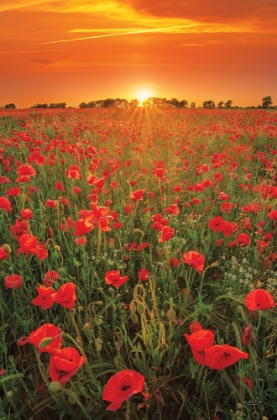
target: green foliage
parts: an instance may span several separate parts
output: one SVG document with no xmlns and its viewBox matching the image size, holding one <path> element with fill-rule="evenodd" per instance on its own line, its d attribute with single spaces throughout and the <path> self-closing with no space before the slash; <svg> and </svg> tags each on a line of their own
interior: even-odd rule
<svg viewBox="0 0 277 420">
<path fill-rule="evenodd" d="M 128 419 L 206 419 L 251 419 L 255 411 L 262 417 L 276 415 L 277 347 L 276 307 L 265 311 L 248 312 L 244 300 L 246 294 L 256 286 L 268 290 L 276 298 L 276 263 L 267 259 L 276 246 L 275 222 L 267 217 L 269 207 L 275 208 L 275 199 L 261 197 L 261 182 L 273 183 L 275 176 L 275 160 L 276 138 L 273 134 L 273 122 L 265 111 L 242 113 L 234 110 L 224 113 L 213 110 L 152 110 L 96 109 L 37 111 L 27 114 L 0 115 L 0 137 L 3 160 L 7 161 L 12 156 L 6 175 L 13 183 L 1 184 L 1 196 L 5 198 L 8 188 L 20 185 L 20 195 L 9 198 L 12 204 L 12 211 L 0 210 L 1 247 L 6 243 L 12 248 L 8 258 L 0 260 L 0 371 L 5 371 L 0 376 L 0 419 Z M 63 330 L 63 346 L 75 346 L 87 361 L 61 389 L 51 388 L 48 353 L 39 354 L 32 344 L 20 346 L 17 339 L 50 322 Z M 194 359 L 184 334 L 190 334 L 189 325 L 195 321 L 200 322 L 204 328 L 214 331 L 216 344 L 228 344 L 250 354 L 248 358 L 219 371 L 198 364 Z M 134 369 L 145 377 L 146 400 L 139 394 L 134 395 L 115 412 L 106 411 L 107 402 L 102 400 L 104 386 L 112 375 L 124 369 Z M 86 243 L 79 245 L 75 244 L 74 228 L 67 225 L 69 216 L 76 223 L 80 210 L 91 210 L 92 194 L 97 194 L 97 205 L 118 212 L 122 228 L 114 229 L 110 218 L 111 231 L 101 232 L 98 225 L 85 235 Z M 47 270 L 55 270 L 60 276 L 54 290 L 69 282 L 75 283 L 77 300 L 72 311 L 55 303 L 50 309 L 42 309 L 30 303 L 36 296 L 35 286 L 41 284 Z M 48 258 L 41 260 L 35 256 L 17 252 L 19 244 L 10 229 L 21 217 L 20 210 L 29 207 L 34 215 L 28 222 L 29 231 L 47 248 Z M 17 184 L 17 161 L 24 165 L 37 147 L 46 159 L 46 164 L 29 163 L 36 169 L 36 175 L 27 183 Z M 200 273 L 184 262 L 174 266 L 172 258 L 180 262 L 184 253 L 195 250 L 205 256 L 205 267 Z M 210 229 L 207 222 L 219 215 L 231 222 L 237 223 L 237 230 L 228 236 Z M 160 242 L 161 233 L 152 228 L 154 214 L 161 214 L 176 233 L 169 241 Z M 128 281 L 118 288 L 105 283 L 105 274 L 111 270 L 120 270 L 121 275 L 129 275 Z M 273 239 L 263 255 L 257 251 L 257 241 L 263 238 L 257 229 L 263 219 L 263 233 L 272 232 Z M 4 279 L 11 273 L 21 274 L 24 284 L 19 289 L 4 289 Z M 229 246 L 238 233 L 246 231 L 252 237 L 249 247 Z M 96 193 L 97 188 L 86 181 L 90 173 L 98 179 L 107 174 L 103 190 Z M 69 178 L 65 173 L 71 165 L 79 165 L 82 179 Z M 259 211 L 246 213 L 241 208 L 252 203 L 262 204 Z M 129 194 L 137 189 L 145 190 L 142 200 L 132 201 Z M 138 280 L 138 271 L 143 268 L 149 271 L 149 280 Z M 251 326 L 251 339 L 246 345 L 242 338 L 247 326 Z M 174 202 L 181 212 L 177 215 L 166 211 Z M 247 230 L 242 227 L 245 217 L 251 218 L 252 229 Z M 206 179 L 212 179 L 212 186 L 202 190 L 199 186 Z M 51 209 L 45 205 L 49 198 L 59 204 Z M 227 201 L 233 205 L 228 211 L 220 207 Z M 154 174 L 157 168 L 164 170 L 164 178 Z M 261 119 L 267 121 L 257 131 L 257 124 Z M 221 193 L 229 194 L 228 200 L 218 198 Z M 63 191 L 55 187 L 57 182 L 63 183 Z M 126 212 L 126 204 L 132 204 L 131 213 Z M 116 181 L 119 186 L 114 189 L 109 185 Z M 79 187 L 81 191 L 75 194 L 73 187 Z"/>
</svg>

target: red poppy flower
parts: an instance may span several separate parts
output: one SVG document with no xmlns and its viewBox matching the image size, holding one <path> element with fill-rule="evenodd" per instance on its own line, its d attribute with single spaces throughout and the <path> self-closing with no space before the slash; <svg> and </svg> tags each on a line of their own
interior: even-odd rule
<svg viewBox="0 0 277 420">
<path fill-rule="evenodd" d="M 18 187 L 11 187 L 13 188 L 9 188 L 6 193 L 7 196 L 11 197 L 15 196 L 20 195 L 21 191 L 20 193 L 20 188 Z"/>
<path fill-rule="evenodd" d="M 254 381 L 252 381 L 248 378 L 245 376 L 243 376 L 244 383 L 247 385 L 250 390 L 253 390 L 254 385 L 253 382 Z"/>
<path fill-rule="evenodd" d="M 54 289 L 50 287 L 46 287 L 42 285 L 39 285 L 36 289 L 38 296 L 31 301 L 32 305 L 39 306 L 43 309 L 47 309 L 51 307 L 54 303 L 54 297 L 55 291 Z"/>
<path fill-rule="evenodd" d="M 249 344 L 252 339 L 251 328 L 251 326 L 249 325 L 245 327 L 242 333 L 242 342 L 246 347 Z"/>
<path fill-rule="evenodd" d="M 4 260 L 9 258 L 9 255 L 6 250 L 2 247 L 0 247 L 0 260 Z"/>
<path fill-rule="evenodd" d="M 234 222 L 225 221 L 223 226 L 223 230 L 222 230 L 225 237 L 227 237 L 231 235 L 232 233 L 238 229 L 238 224 Z"/>
<path fill-rule="evenodd" d="M 186 252 L 188 253 L 183 254 L 183 259 L 181 259 L 181 261 L 187 264 L 196 269 L 198 273 L 201 273 L 203 271 L 205 262 L 205 259 L 203 255 L 197 252 L 193 251 Z"/>
<path fill-rule="evenodd" d="M 32 344 L 37 348 L 40 353 L 46 352 L 53 353 L 60 349 L 62 345 L 62 330 L 56 326 L 52 324 L 47 323 L 30 333 L 28 342 Z"/>
<path fill-rule="evenodd" d="M 114 287 L 118 287 L 127 282 L 127 281 L 129 277 L 128 275 L 121 277 L 120 274 L 120 270 L 111 270 L 107 272 L 105 276 L 105 280 L 106 284 L 110 284 L 114 286 Z"/>
<path fill-rule="evenodd" d="M 76 245 L 84 245 L 87 241 L 86 237 L 83 236 L 79 238 L 75 238 L 74 241 Z"/>
<path fill-rule="evenodd" d="M 175 216 L 178 216 L 180 212 L 180 210 L 177 204 L 172 204 L 164 210 L 165 213 L 169 213 Z"/>
<path fill-rule="evenodd" d="M 59 182 L 56 182 L 54 189 L 57 190 L 64 191 L 64 188 L 62 182 L 58 181 Z"/>
<path fill-rule="evenodd" d="M 171 257 L 169 261 L 170 266 L 173 267 L 178 267 L 180 263 L 179 259 L 175 258 L 176 257 Z"/>
<path fill-rule="evenodd" d="M 246 218 L 242 220 L 242 228 L 246 230 L 250 230 L 252 229 L 252 225 L 250 219 L 248 218 Z"/>
<path fill-rule="evenodd" d="M 207 366 L 213 369 L 220 370 L 232 365 L 242 358 L 247 360 L 248 354 L 234 347 L 224 344 L 222 345 L 217 345 L 210 347 L 205 350 L 205 359 Z"/>
<path fill-rule="evenodd" d="M 20 212 L 21 217 L 23 220 L 27 220 L 31 219 L 33 214 L 32 210 L 27 208 L 28 209 L 21 209 Z"/>
<path fill-rule="evenodd" d="M 250 236 L 245 233 L 240 233 L 234 241 L 229 243 L 228 246 L 233 247 L 231 246 L 238 245 L 240 247 L 248 246 L 251 242 Z"/>
<path fill-rule="evenodd" d="M 213 230 L 216 231 L 223 231 L 225 222 L 224 219 L 220 216 L 216 216 L 218 217 L 215 217 L 208 222 L 208 226 Z"/>
<path fill-rule="evenodd" d="M 23 234 L 27 234 L 28 232 L 28 223 L 25 221 L 21 221 L 17 219 L 15 222 L 15 224 L 10 226 L 9 229 L 9 230 L 18 240 Z"/>
<path fill-rule="evenodd" d="M 130 193 L 130 197 L 131 201 L 134 201 L 143 200 L 143 196 L 145 192 L 144 190 L 140 189 Z"/>
<path fill-rule="evenodd" d="M 274 211 L 270 211 L 268 214 L 268 217 L 273 220 L 277 220 L 277 210 L 272 210 Z"/>
<path fill-rule="evenodd" d="M 44 248 L 44 244 L 38 245 L 38 239 L 34 236 L 30 234 L 26 233 L 26 234 L 21 235 L 18 239 L 20 246 L 20 247 L 17 251 L 17 255 L 21 252 L 23 253 L 32 254 L 36 255 L 39 259 L 43 259 L 47 258 L 48 254 L 48 251 Z"/>
<path fill-rule="evenodd" d="M 71 282 L 66 282 L 68 283 L 63 284 L 53 296 L 55 302 L 68 309 L 72 309 L 74 306 L 76 299 L 76 288 L 75 284 Z"/>
<path fill-rule="evenodd" d="M 163 226 L 161 232 L 161 237 L 159 238 L 159 242 L 164 242 L 169 240 L 174 236 L 175 230 L 169 226 Z"/>
<path fill-rule="evenodd" d="M 65 348 L 56 350 L 50 357 L 49 370 L 52 381 L 59 381 L 62 385 L 69 381 L 72 376 L 76 373 L 85 362 L 85 358 L 79 354 L 79 353 L 75 348 L 71 347 L 67 347 Z"/>
<path fill-rule="evenodd" d="M 58 281 L 60 279 L 60 275 L 56 272 L 54 270 L 50 270 L 46 272 L 42 281 L 46 286 L 50 287 L 52 284 L 54 282 Z"/>
<path fill-rule="evenodd" d="M 194 204 L 200 204 L 201 202 L 197 197 L 193 197 L 195 198 L 192 198 L 191 203 Z"/>
<path fill-rule="evenodd" d="M 20 165 L 17 170 L 17 174 L 20 176 L 32 176 L 36 175 L 36 171 L 34 169 L 31 165 Z"/>
<path fill-rule="evenodd" d="M 149 247 L 149 243 L 148 242 L 144 242 L 142 243 L 136 247 L 136 251 L 140 252 L 141 251 L 146 248 Z"/>
<path fill-rule="evenodd" d="M 133 395 L 141 392 L 146 399 L 149 397 L 142 390 L 144 386 L 144 377 L 139 373 L 135 371 L 129 369 L 125 369 L 117 373 L 110 378 L 106 384 L 102 396 L 102 400 L 112 402 L 108 405 L 107 410 L 114 411 L 120 408 L 122 403 L 127 400 Z"/>
<path fill-rule="evenodd" d="M 267 242 L 261 240 L 257 240 L 257 242 L 258 254 L 261 255 L 266 249 L 267 247 L 268 249 L 269 245 Z"/>
<path fill-rule="evenodd" d="M 141 280 L 144 281 L 149 280 L 149 271 L 144 268 L 141 268 L 138 273 L 138 277 L 140 281 Z"/>
<path fill-rule="evenodd" d="M 12 205 L 10 201 L 5 197 L 0 197 L 0 209 L 2 209 L 6 212 L 8 212 L 12 207 Z"/>
<path fill-rule="evenodd" d="M 22 278 L 20 275 L 16 274 L 14 274 L 7 276 L 5 279 L 5 288 L 8 289 L 12 289 L 21 287 L 22 283 L 23 283 Z"/>
<path fill-rule="evenodd" d="M 49 199 L 45 202 L 45 206 L 48 208 L 57 208 L 59 204 L 57 200 L 53 200 Z"/>
<path fill-rule="evenodd" d="M 207 364 L 206 361 L 205 355 L 206 353 L 206 349 L 211 347 L 212 345 L 213 347 L 214 339 L 214 333 L 210 330 L 204 330 L 202 329 L 192 333 L 191 335 L 185 334 L 184 335 L 188 342 L 190 346 L 193 356 L 197 363 L 203 366 Z"/>
<path fill-rule="evenodd" d="M 255 310 L 259 309 L 262 310 L 266 310 L 272 308 L 276 305 L 272 296 L 268 291 L 261 289 L 255 289 L 248 293 L 248 294 L 245 298 L 245 304 L 249 311 L 250 310 Z"/>
</svg>

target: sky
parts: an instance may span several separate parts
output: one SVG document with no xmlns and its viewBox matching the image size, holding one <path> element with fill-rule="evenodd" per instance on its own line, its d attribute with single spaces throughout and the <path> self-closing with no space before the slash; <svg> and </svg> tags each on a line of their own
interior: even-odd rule
<svg viewBox="0 0 277 420">
<path fill-rule="evenodd" d="M 220 101 L 232 100 L 234 105 L 243 106 L 260 105 L 264 96 L 272 96 L 273 104 L 277 105 L 277 0 L 97 0 L 0 0 L 0 106 L 14 102 L 18 108 L 29 107 L 37 103 L 66 102 L 67 106 L 77 107 L 81 102 L 110 98 L 123 98 L 129 100 L 137 98 L 142 94 L 170 99 L 186 100 L 200 106 L 205 100 L 213 100 L 216 104 Z"/>
</svg>

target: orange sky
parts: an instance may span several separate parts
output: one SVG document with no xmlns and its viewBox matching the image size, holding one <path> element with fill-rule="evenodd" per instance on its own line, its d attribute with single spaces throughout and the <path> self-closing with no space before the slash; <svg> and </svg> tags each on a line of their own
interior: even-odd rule
<svg viewBox="0 0 277 420">
<path fill-rule="evenodd" d="M 269 0 L 73 0 L 0 0 L 0 106 L 13 102 L 18 107 L 29 107 L 35 103 L 66 102 L 68 106 L 77 106 L 83 101 L 120 97 L 129 100 L 137 98 L 143 88 L 152 96 L 182 99 L 201 105 L 204 100 L 212 100 L 216 103 L 231 99 L 236 106 L 260 105 L 264 96 L 272 95 L 273 103 L 277 105 L 277 0 Z"/>
</svg>

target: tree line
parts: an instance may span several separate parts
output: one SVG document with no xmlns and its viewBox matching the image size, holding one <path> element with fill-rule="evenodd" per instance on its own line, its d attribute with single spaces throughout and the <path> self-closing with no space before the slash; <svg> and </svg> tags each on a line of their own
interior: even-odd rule
<svg viewBox="0 0 277 420">
<path fill-rule="evenodd" d="M 117 98 L 116 99 L 108 98 L 103 100 L 96 100 L 87 102 L 82 102 L 79 104 L 79 108 L 93 108 L 97 107 L 106 108 L 112 107 L 125 108 L 132 108 L 140 106 L 138 99 L 134 99 L 129 102 L 125 99 Z M 175 98 L 169 100 L 165 98 L 149 97 L 141 104 L 145 107 L 154 108 L 187 108 L 189 107 L 193 109 L 196 108 L 196 103 L 191 101 L 190 105 L 187 100 L 182 100 L 180 101 Z M 216 106 L 213 100 L 207 100 L 202 103 L 202 106 L 197 108 L 212 109 L 232 109 L 241 108 L 238 106 L 233 106 L 233 101 L 229 99 L 226 102 L 222 101 L 218 102 Z M 29 108 L 43 108 L 41 109 L 50 108 L 54 109 L 57 108 L 66 108 L 66 102 L 62 102 L 58 103 L 37 103 Z M 257 107 L 267 109 L 273 107 L 273 101 L 270 95 L 262 98 L 262 104 Z M 9 109 L 16 109 L 16 106 L 13 102 L 0 108 Z M 257 108 L 252 106 L 246 108 Z"/>
</svg>

